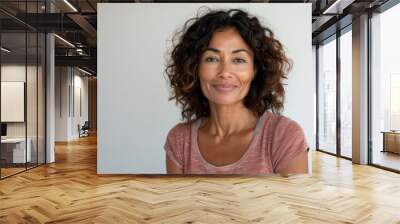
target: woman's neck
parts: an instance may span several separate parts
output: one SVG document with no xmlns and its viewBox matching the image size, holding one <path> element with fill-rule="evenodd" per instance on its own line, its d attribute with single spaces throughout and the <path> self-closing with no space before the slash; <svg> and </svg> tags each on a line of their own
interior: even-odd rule
<svg viewBox="0 0 400 224">
<path fill-rule="evenodd" d="M 230 105 L 220 105 L 210 104 L 210 116 L 204 120 L 206 121 L 202 125 L 201 129 L 213 135 L 218 137 L 223 138 L 230 135 L 248 130 L 253 130 L 255 126 L 258 119 L 258 116 L 249 109 L 242 104 Z"/>
</svg>

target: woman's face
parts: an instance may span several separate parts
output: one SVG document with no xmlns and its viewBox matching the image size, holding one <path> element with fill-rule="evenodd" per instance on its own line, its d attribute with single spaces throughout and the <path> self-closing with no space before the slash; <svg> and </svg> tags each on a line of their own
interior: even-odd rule
<svg viewBox="0 0 400 224">
<path fill-rule="evenodd" d="M 221 31 L 215 32 L 210 42 L 208 47 L 201 56 L 201 60 L 199 66 L 199 74 L 201 89 L 203 93 L 210 103 L 221 105 L 228 105 L 242 102 L 249 90 L 251 82 L 255 75 L 253 59 L 253 52 L 234 28 L 228 28 Z"/>
</svg>

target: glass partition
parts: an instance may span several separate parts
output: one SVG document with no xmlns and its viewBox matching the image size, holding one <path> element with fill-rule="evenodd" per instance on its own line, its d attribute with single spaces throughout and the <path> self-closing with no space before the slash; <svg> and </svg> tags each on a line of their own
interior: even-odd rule
<svg viewBox="0 0 400 224">
<path fill-rule="evenodd" d="M 335 36 L 332 40 L 324 44 L 321 44 L 318 48 L 318 65 L 319 63 L 318 76 L 319 93 L 318 102 L 318 112 L 319 120 L 318 125 L 319 135 L 318 139 L 319 149 L 320 150 L 336 154 L 336 84 L 336 41 Z"/>
<path fill-rule="evenodd" d="M 46 42 L 45 35 L 35 28 L 23 22 L 19 21 L 10 15 L 0 12 L 0 45 L 1 49 L 0 64 L 0 88 L 1 92 L 0 103 L 1 138 L 0 151 L 0 177 L 1 179 L 37 166 L 37 165 L 45 163 L 45 69 L 45 61 L 46 57 L 45 46 Z M 16 15 L 21 16 L 21 13 L 44 13 L 44 1 L 11 1 L 5 2 L 1 1 L 0 7 L 6 7 L 9 9 L 15 9 Z"/>
<path fill-rule="evenodd" d="M 2 133 L 1 146 L 1 172 L 2 178 L 26 170 L 26 162 L 30 162 L 31 155 L 31 151 L 27 151 L 26 136 L 26 92 L 27 88 L 26 81 L 27 68 L 26 63 L 27 54 L 26 41 L 26 32 L 6 33 L 1 33 L 1 45 L 2 49 L 1 56 L 1 108 L 0 106 L 1 114 Z"/>
</svg>

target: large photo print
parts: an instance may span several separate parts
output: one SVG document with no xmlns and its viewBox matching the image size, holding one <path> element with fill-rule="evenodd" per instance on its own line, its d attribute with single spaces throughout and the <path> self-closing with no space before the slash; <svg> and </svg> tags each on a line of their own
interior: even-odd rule
<svg viewBox="0 0 400 224">
<path fill-rule="evenodd" d="M 311 4 L 276 4 L 244 3 L 236 4 L 216 3 L 212 4 L 99 4 L 98 21 L 98 126 L 98 174 L 239 174 L 252 175 L 288 172 L 309 173 L 311 166 L 308 149 L 314 147 L 315 79 L 312 74 L 311 51 Z"/>
</svg>

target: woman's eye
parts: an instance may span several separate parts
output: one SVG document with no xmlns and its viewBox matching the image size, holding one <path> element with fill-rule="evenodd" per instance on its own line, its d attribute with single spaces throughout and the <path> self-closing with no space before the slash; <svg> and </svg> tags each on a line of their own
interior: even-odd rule
<svg viewBox="0 0 400 224">
<path fill-rule="evenodd" d="M 247 61 L 241 58 L 236 58 L 232 60 L 234 61 L 232 62 L 237 63 L 244 63 Z"/>
<path fill-rule="evenodd" d="M 205 61 L 208 62 L 217 62 L 218 60 L 218 58 L 214 57 L 209 57 L 205 58 Z"/>
</svg>

